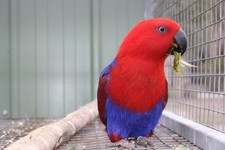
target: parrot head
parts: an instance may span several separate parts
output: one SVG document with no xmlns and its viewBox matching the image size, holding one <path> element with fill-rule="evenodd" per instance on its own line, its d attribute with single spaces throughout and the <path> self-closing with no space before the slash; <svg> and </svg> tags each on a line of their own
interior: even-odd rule
<svg viewBox="0 0 225 150">
<path fill-rule="evenodd" d="M 119 53 L 121 53 L 121 56 L 126 55 L 132 57 L 136 57 L 144 59 L 150 60 L 154 59 L 154 61 L 158 60 L 160 61 L 165 58 L 169 55 L 173 55 L 175 51 L 179 53 L 182 55 L 185 53 L 187 46 L 187 37 L 185 33 L 181 28 L 179 24 L 172 20 L 167 18 L 153 18 L 153 19 L 141 21 L 131 30 L 125 38 L 122 44 L 121 44 Z"/>
</svg>

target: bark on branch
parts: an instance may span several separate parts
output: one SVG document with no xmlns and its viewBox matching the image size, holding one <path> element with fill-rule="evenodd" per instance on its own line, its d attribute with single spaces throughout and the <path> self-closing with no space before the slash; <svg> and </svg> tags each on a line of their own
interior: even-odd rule
<svg viewBox="0 0 225 150">
<path fill-rule="evenodd" d="M 5 149 L 10 150 L 50 150 L 55 149 L 60 145 L 65 142 L 69 140 L 69 138 L 73 135 L 79 130 L 85 126 L 89 123 L 94 120 L 94 118 L 98 115 L 97 106 L 97 101 L 95 100 L 81 107 L 77 110 L 74 112 L 69 114 L 64 118 L 56 122 L 39 128 L 31 132 L 26 136 L 20 139 Z"/>
</svg>

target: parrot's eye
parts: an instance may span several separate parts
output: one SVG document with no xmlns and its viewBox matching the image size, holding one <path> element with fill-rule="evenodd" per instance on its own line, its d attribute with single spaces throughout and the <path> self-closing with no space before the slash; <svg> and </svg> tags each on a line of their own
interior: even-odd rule
<svg viewBox="0 0 225 150">
<path fill-rule="evenodd" d="M 166 27 L 162 26 L 161 25 L 158 29 L 159 32 L 161 33 L 165 33 L 167 31 Z"/>
</svg>

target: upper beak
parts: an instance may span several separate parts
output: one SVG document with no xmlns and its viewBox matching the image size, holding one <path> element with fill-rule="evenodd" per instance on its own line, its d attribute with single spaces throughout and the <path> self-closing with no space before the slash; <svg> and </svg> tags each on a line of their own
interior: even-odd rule
<svg viewBox="0 0 225 150">
<path fill-rule="evenodd" d="M 173 54 L 174 52 L 175 51 L 179 53 L 181 53 L 182 56 L 185 52 L 187 48 L 187 37 L 185 33 L 181 28 L 176 34 L 174 37 L 172 44 L 168 52 L 169 54 Z"/>
</svg>

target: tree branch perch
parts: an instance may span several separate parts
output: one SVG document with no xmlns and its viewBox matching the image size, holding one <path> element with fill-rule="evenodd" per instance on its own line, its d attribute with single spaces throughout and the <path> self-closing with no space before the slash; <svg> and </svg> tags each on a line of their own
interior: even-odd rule
<svg viewBox="0 0 225 150">
<path fill-rule="evenodd" d="M 61 145 L 63 143 L 69 140 L 69 138 L 82 128 L 92 121 L 93 121 L 96 116 L 98 115 L 97 106 L 97 100 L 95 100 L 83 106 L 82 106 L 77 110 L 76 111 L 69 114 L 64 118 L 56 122 L 39 128 L 31 132 L 26 136 L 20 139 L 14 143 L 9 146 L 6 150 L 21 150 L 19 149 L 26 150 L 50 150 L 55 149 Z"/>
</svg>

